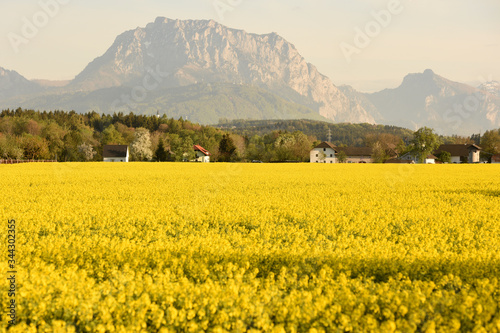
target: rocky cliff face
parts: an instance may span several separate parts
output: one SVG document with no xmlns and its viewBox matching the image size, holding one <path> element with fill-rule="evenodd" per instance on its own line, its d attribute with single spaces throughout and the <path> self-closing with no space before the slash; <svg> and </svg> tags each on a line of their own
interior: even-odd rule
<svg viewBox="0 0 500 333">
<path fill-rule="evenodd" d="M 251 34 L 241 30 L 230 29 L 211 20 L 172 20 L 165 18 L 157 18 L 155 22 L 120 35 L 106 53 L 89 64 L 82 73 L 78 75 L 72 83 L 72 88 L 80 90 L 92 90 L 132 84 L 143 84 L 149 73 L 157 75 L 162 86 L 183 86 L 204 82 L 226 82 L 243 85 L 252 85 L 264 88 L 287 99 L 314 109 L 321 115 L 334 121 L 367 122 L 373 123 L 374 119 L 362 106 L 346 97 L 332 82 L 304 59 L 293 45 L 275 33 L 263 35 Z"/>
</svg>

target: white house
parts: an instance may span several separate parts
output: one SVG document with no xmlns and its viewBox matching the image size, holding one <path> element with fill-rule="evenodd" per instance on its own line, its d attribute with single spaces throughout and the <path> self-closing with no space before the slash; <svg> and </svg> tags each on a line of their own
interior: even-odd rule
<svg viewBox="0 0 500 333">
<path fill-rule="evenodd" d="M 202 147 L 198 145 L 194 145 L 194 147 L 193 148 L 196 154 L 196 160 L 197 162 L 208 163 L 210 162 L 210 158 L 211 154 L 207 150 Z"/>
<path fill-rule="evenodd" d="M 310 151 L 310 162 L 313 163 L 336 163 L 336 153 L 338 152 L 336 147 L 335 147 L 330 143 L 327 142 L 323 142 L 317 146 Z"/>
<path fill-rule="evenodd" d="M 400 157 L 400 160 L 411 161 L 413 161 L 413 163 L 419 163 L 419 161 L 418 154 L 414 152 L 409 152 Z M 436 162 L 437 157 L 432 154 L 428 154 L 430 155 L 427 155 L 424 161 L 424 164 L 435 164 Z"/>
<path fill-rule="evenodd" d="M 451 153 L 451 163 L 480 163 L 480 152 L 482 148 L 474 144 L 446 144 L 440 146 L 434 153 L 434 155 L 438 155 L 445 151 Z"/>
<path fill-rule="evenodd" d="M 126 145 L 105 145 L 103 148 L 103 161 L 106 162 L 128 162 L 129 160 L 129 147 Z"/>
</svg>

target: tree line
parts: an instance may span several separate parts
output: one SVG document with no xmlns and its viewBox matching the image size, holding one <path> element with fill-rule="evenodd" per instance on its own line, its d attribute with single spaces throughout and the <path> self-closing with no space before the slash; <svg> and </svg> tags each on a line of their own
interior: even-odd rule
<svg viewBox="0 0 500 333">
<path fill-rule="evenodd" d="M 363 124 L 333 124 L 304 120 L 276 121 L 242 121 L 215 127 L 196 124 L 182 118 L 176 119 L 165 116 L 152 116 L 117 113 L 110 115 L 91 112 L 80 114 L 73 111 L 37 111 L 18 108 L 14 110 L 3 110 L 0 114 L 0 159 L 55 159 L 59 161 L 101 161 L 103 146 L 109 144 L 124 144 L 130 147 L 132 160 L 141 161 L 181 161 L 194 159 L 193 145 L 198 144 L 211 152 L 211 161 L 229 162 L 257 160 L 267 162 L 294 161 L 304 162 L 309 160 L 309 153 L 312 147 L 324 140 L 330 128 L 333 143 L 338 146 L 365 146 L 372 147 L 375 161 L 382 162 L 391 156 L 390 151 L 401 155 L 415 148 L 415 132 L 391 126 Z M 500 153 L 500 130 L 485 132 L 482 136 L 460 137 L 440 137 L 433 133 L 439 143 L 479 143 L 488 155 Z"/>
</svg>

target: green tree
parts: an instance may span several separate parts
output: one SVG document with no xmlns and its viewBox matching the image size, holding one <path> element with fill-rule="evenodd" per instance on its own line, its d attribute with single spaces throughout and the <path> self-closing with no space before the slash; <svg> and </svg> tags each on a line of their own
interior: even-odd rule
<svg viewBox="0 0 500 333">
<path fill-rule="evenodd" d="M 440 146 L 441 142 L 437 134 L 434 133 L 433 129 L 425 127 L 418 129 L 414 134 L 414 137 L 412 141 L 412 149 L 417 155 L 420 163 L 424 163 L 426 157 L 430 154 Z"/>
<path fill-rule="evenodd" d="M 160 137 L 159 142 L 154 156 L 156 161 L 160 162 L 164 162 L 167 161 L 168 157 L 163 141 Z"/>
<path fill-rule="evenodd" d="M 347 157 L 346 153 L 342 150 L 338 153 L 337 154 L 337 159 L 338 163 L 345 163 L 347 161 Z"/>
<path fill-rule="evenodd" d="M 23 150 L 20 146 L 17 140 L 13 137 L 7 137 L 1 134 L 0 132 L 0 158 L 5 159 L 22 159 L 24 154 Z"/>
<path fill-rule="evenodd" d="M 67 131 L 62 128 L 55 122 L 50 122 L 42 131 L 42 137 L 47 140 L 49 144 L 49 148 L 50 156 L 57 157 L 61 157 L 64 147 L 64 138 L 67 133 Z"/>
<path fill-rule="evenodd" d="M 439 160 L 443 163 L 451 163 L 451 153 L 450 153 L 446 151 L 442 151 L 439 156 Z"/>
<path fill-rule="evenodd" d="M 176 161 L 182 161 L 186 162 L 194 160 L 194 159 L 196 155 L 193 146 L 193 142 L 191 138 L 187 137 L 182 141 L 181 145 L 176 152 Z"/>
<path fill-rule="evenodd" d="M 109 125 L 102 133 L 102 143 L 103 145 L 114 144 L 122 144 L 123 142 L 123 138 L 120 132 L 117 131 L 114 125 Z"/>
<path fill-rule="evenodd" d="M 234 158 L 236 150 L 236 146 L 235 146 L 233 141 L 229 134 L 224 134 L 219 144 L 219 160 L 222 162 L 229 162 Z"/>
<path fill-rule="evenodd" d="M 24 157 L 28 159 L 45 159 L 49 157 L 49 151 L 48 144 L 46 140 L 38 136 L 33 136 L 29 134 L 25 134 L 22 138 L 22 147 L 24 151 Z"/>
<path fill-rule="evenodd" d="M 482 146 L 484 152 L 495 155 L 496 154 L 500 154 L 500 129 L 496 130 L 493 130 L 487 131 L 482 135 L 481 140 L 481 148 Z"/>
</svg>

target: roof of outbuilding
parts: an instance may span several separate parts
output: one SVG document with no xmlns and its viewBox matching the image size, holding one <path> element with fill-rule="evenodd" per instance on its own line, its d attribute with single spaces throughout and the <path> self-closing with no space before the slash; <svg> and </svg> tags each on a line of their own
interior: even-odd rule
<svg viewBox="0 0 500 333">
<path fill-rule="evenodd" d="M 128 147 L 127 145 L 105 145 L 103 148 L 103 157 L 106 158 L 123 158 L 127 157 Z"/>
<path fill-rule="evenodd" d="M 344 152 L 347 156 L 371 156 L 373 152 L 373 149 L 369 147 L 338 147 L 337 149 Z"/>
<path fill-rule="evenodd" d="M 196 151 L 200 151 L 202 153 L 206 156 L 211 156 L 210 152 L 209 152 L 205 149 L 202 147 L 198 145 L 194 145 L 193 149 Z"/>
<path fill-rule="evenodd" d="M 462 156 L 466 157 L 469 156 L 469 151 L 472 150 L 482 150 L 482 148 L 474 144 L 444 144 L 439 147 L 433 154 L 438 155 L 445 151 L 450 153 L 452 157 L 453 156 Z"/>
</svg>

